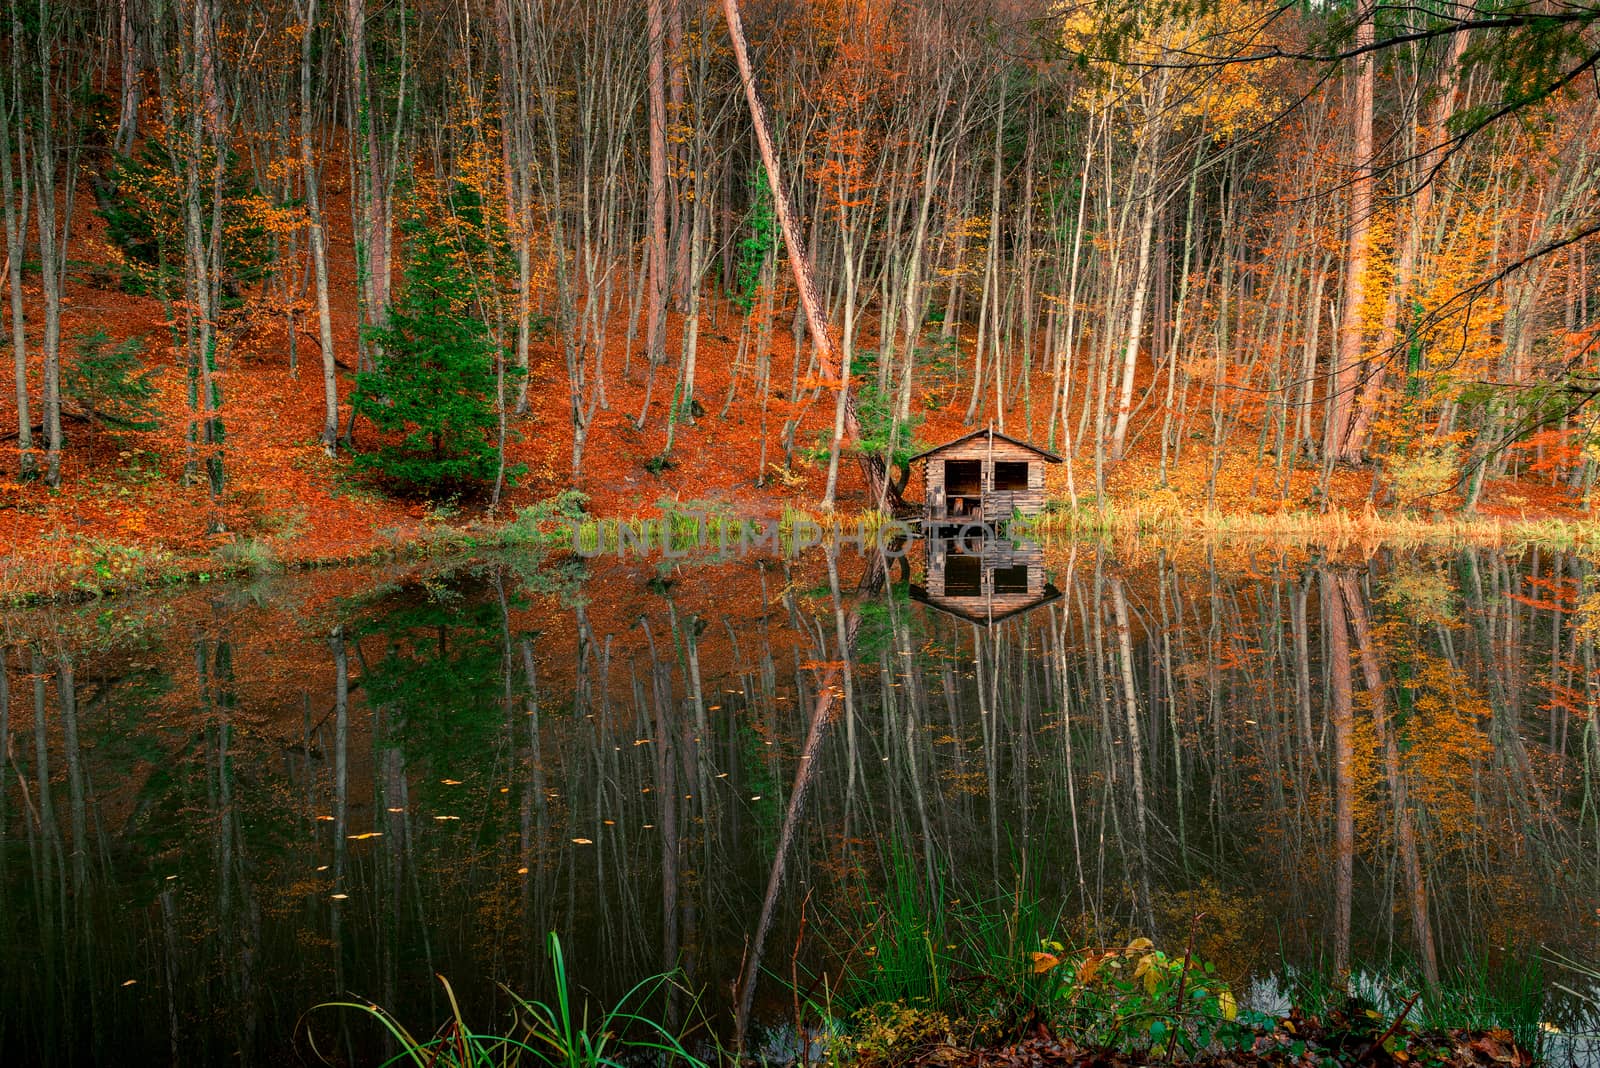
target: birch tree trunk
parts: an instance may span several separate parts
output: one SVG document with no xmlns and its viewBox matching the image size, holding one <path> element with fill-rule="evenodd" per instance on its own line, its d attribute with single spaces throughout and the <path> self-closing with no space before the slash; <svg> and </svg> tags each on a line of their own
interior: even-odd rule
<svg viewBox="0 0 1600 1068">
<path fill-rule="evenodd" d="M 3 207 L 6 242 L 6 273 L 10 299 L 11 334 L 18 426 L 18 479 L 25 482 L 37 478 L 38 466 L 34 451 L 27 368 L 26 323 L 22 287 L 30 201 L 29 165 L 25 139 L 20 124 L 14 130 L 11 118 L 22 88 L 17 81 L 7 78 L 0 81 L 0 203 Z M 14 42 L 20 40 L 21 29 L 17 6 L 13 6 L 11 28 Z"/>
<path fill-rule="evenodd" d="M 336 456 L 338 433 L 338 400 L 337 367 L 330 308 L 326 237 L 320 198 L 320 173 L 315 159 L 312 134 L 311 77 L 312 38 L 315 31 L 318 0 L 306 0 L 299 12 L 302 24 L 300 60 L 300 101 L 299 134 L 304 187 L 308 217 L 309 242 L 312 255 L 324 386 L 324 420 L 321 441 L 328 457 Z"/>
<path fill-rule="evenodd" d="M 1112 461 L 1120 460 L 1124 454 L 1130 419 L 1140 343 L 1142 337 L 1151 279 L 1151 253 L 1155 227 L 1163 198 L 1160 194 L 1160 169 L 1166 118 L 1165 109 L 1169 73 L 1164 67 L 1158 76 L 1144 126 L 1140 156 L 1144 157 L 1146 178 L 1142 194 L 1138 247 L 1134 268 L 1134 288 L 1130 301 L 1123 354 L 1120 385 L 1110 451 Z"/>
<path fill-rule="evenodd" d="M 63 34 L 64 12 L 50 13 L 42 6 L 38 28 L 38 72 L 40 93 L 33 122 L 34 140 L 32 155 L 41 287 L 44 304 L 43 352 L 43 433 L 45 452 L 45 482 L 53 488 L 60 485 L 63 442 L 61 416 L 61 313 L 64 295 L 66 261 L 71 229 L 78 138 L 69 136 L 64 147 L 57 144 L 56 132 L 58 100 L 56 80 L 70 61 L 64 50 L 57 52 L 57 36 Z M 70 107 L 70 95 L 61 94 L 60 106 Z M 58 177 L 62 195 L 58 198 Z"/>
<path fill-rule="evenodd" d="M 646 422 L 656 371 L 665 359 L 666 306 L 669 284 L 668 201 L 666 147 L 665 27 L 664 0 L 647 0 L 648 36 L 648 86 L 649 200 L 650 204 L 647 331 L 646 336 L 647 386 L 636 426 L 642 428 Z"/>
</svg>

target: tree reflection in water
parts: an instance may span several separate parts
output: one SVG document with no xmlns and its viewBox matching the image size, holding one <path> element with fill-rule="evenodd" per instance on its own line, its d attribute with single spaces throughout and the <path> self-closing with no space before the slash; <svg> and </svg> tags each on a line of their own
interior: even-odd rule
<svg viewBox="0 0 1600 1068">
<path fill-rule="evenodd" d="M 1022 866 L 1086 941 L 1141 935 L 1181 943 L 1199 911 L 1198 950 L 1235 977 L 1272 979 L 1285 965 L 1359 969 L 1403 957 L 1432 984 L 1469 965 L 1499 974 L 1541 945 L 1587 960 L 1597 871 L 1595 656 L 1582 601 L 1591 566 L 1567 554 L 1379 555 L 1358 564 L 1293 556 L 1116 558 L 1095 547 L 1046 547 L 1039 581 L 1001 560 L 994 596 L 1053 595 L 1018 613 L 953 612 L 930 597 L 848 555 L 655 567 L 593 559 L 587 573 L 480 563 L 436 574 L 377 569 L 278 577 L 251 586 L 7 614 L 0 691 L 0 981 L 6 1050 L 24 1062 L 278 1060 L 306 1007 L 345 990 L 372 997 L 423 1023 L 444 1015 L 433 973 L 445 974 L 483 1020 L 505 1004 L 497 980 L 539 995 L 544 932 L 559 931 L 579 983 L 613 997 L 641 976 L 681 963 L 725 1036 L 784 1022 L 802 903 L 809 899 L 800 966 L 830 969 L 828 925 L 858 914 L 882 878 L 890 842 L 972 895 L 1012 888 Z M 312 1022 L 349 1052 L 377 1041 L 356 1022 L 329 1016 Z"/>
</svg>

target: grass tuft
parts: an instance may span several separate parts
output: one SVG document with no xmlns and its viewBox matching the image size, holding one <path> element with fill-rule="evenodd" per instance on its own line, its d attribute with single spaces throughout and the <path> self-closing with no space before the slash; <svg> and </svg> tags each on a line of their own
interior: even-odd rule
<svg viewBox="0 0 1600 1068">
<path fill-rule="evenodd" d="M 525 1065 L 547 1068 L 622 1068 L 645 1060 L 658 1068 L 708 1068 L 707 1063 L 689 1051 L 680 1034 L 646 1014 L 646 1006 L 680 979 L 676 973 L 660 973 L 634 984 L 611 1009 L 592 1009 L 587 1001 L 575 1001 L 558 935 L 553 932 L 547 937 L 555 991 L 554 1003 L 525 999 L 506 989 L 514 1004 L 510 1022 L 499 1031 L 479 1031 L 467 1022 L 450 983 L 440 975 L 452 1015 L 426 1037 L 418 1037 L 385 1008 L 374 1003 L 353 1001 L 326 1002 L 313 1008 L 353 1011 L 377 1021 L 400 1051 L 382 1063 L 386 1066 L 407 1063 L 419 1068 L 514 1068 Z M 326 1064 L 333 1064 L 318 1047 L 309 1025 L 305 1029 L 313 1052 Z"/>
</svg>

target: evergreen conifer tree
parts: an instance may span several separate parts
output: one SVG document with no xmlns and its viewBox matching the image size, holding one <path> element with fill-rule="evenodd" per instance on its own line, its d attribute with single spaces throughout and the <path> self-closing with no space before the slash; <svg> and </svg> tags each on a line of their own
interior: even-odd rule
<svg viewBox="0 0 1600 1068">
<path fill-rule="evenodd" d="M 403 290 L 388 312 L 387 326 L 371 332 L 374 368 L 358 375 L 351 403 L 383 435 L 370 450 L 356 453 L 353 464 L 405 489 L 428 494 L 472 488 L 495 477 L 497 416 L 494 342 L 486 325 L 476 312 L 474 286 L 464 263 L 465 254 L 446 225 L 433 225 L 417 211 L 402 226 L 407 254 Z"/>
</svg>

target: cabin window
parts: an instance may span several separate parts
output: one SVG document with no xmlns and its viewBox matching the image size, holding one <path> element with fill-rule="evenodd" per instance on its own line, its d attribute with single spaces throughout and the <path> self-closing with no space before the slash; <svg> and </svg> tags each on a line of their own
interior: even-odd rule
<svg viewBox="0 0 1600 1068">
<path fill-rule="evenodd" d="M 1014 461 L 1000 461 L 995 463 L 994 489 L 1000 491 L 1020 491 L 1027 490 L 1029 486 L 1029 463 Z"/>
<path fill-rule="evenodd" d="M 1028 590 L 1029 569 L 1025 563 L 1011 566 L 995 568 L 993 572 L 993 593 L 998 594 L 1026 594 Z"/>
<path fill-rule="evenodd" d="M 945 496 L 978 496 L 981 492 L 981 462 L 977 460 L 951 460 L 945 462 Z"/>
<path fill-rule="evenodd" d="M 980 557 L 975 555 L 951 555 L 946 558 L 944 594 L 949 597 L 978 596 L 982 593 L 982 562 Z"/>
</svg>

